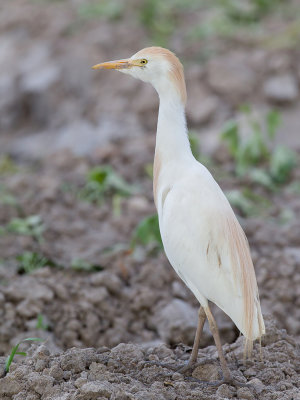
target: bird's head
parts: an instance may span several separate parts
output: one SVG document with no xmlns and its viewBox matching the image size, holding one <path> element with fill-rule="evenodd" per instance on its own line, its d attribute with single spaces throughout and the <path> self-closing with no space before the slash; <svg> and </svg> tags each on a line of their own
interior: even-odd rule
<svg viewBox="0 0 300 400">
<path fill-rule="evenodd" d="M 185 104 L 186 100 L 186 89 L 182 64 L 176 56 L 172 52 L 167 49 L 159 47 L 149 47 L 141 50 L 129 58 L 101 63 L 91 67 L 94 69 L 114 69 L 132 76 L 143 81 L 151 83 L 157 91 L 160 97 L 169 95 L 173 97 L 176 96 Z"/>
</svg>

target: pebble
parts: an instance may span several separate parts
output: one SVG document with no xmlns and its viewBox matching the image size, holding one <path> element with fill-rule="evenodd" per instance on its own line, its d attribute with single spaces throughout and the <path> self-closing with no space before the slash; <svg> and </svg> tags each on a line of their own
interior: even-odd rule
<svg viewBox="0 0 300 400">
<path fill-rule="evenodd" d="M 245 387 L 246 388 L 242 387 L 237 389 L 237 397 L 238 399 L 253 400 L 255 399 L 254 395 L 251 393 L 250 389 Z"/>
<path fill-rule="evenodd" d="M 118 361 L 125 365 L 132 365 L 132 363 L 136 364 L 135 363 L 144 359 L 144 357 L 143 353 L 139 348 L 138 346 L 131 344 L 120 343 L 120 344 L 113 348 L 112 349 L 110 355 L 112 358 Z"/>
<path fill-rule="evenodd" d="M 216 380 L 220 379 L 219 373 L 220 369 L 218 365 L 210 363 L 211 364 L 205 363 L 207 364 L 200 365 L 193 370 L 192 376 L 195 378 L 209 382 L 214 381 L 218 381 Z"/>
<path fill-rule="evenodd" d="M 254 86 L 256 81 L 254 73 L 247 63 L 247 57 L 241 53 L 231 53 L 225 58 L 216 58 L 208 63 L 208 82 L 211 88 L 217 93 L 228 96 L 230 98 L 235 101 L 240 100 L 254 90 Z"/>
<path fill-rule="evenodd" d="M 91 284 L 94 286 L 102 286 L 110 292 L 114 294 L 119 294 L 121 290 L 122 286 L 122 282 L 120 278 L 115 274 L 114 274 L 110 271 L 105 271 L 97 273 L 96 273 L 91 276 Z M 98 287 L 97 290 L 99 290 Z"/>
<path fill-rule="evenodd" d="M 177 381 L 182 380 L 184 379 L 182 374 L 181 374 L 177 372 L 175 372 L 172 376 L 172 380 Z"/>
<path fill-rule="evenodd" d="M 49 371 L 49 375 L 53 377 L 56 381 L 59 381 L 63 379 L 64 371 L 60 368 L 58 364 L 56 364 L 52 366 Z"/>
<path fill-rule="evenodd" d="M 164 341 L 169 342 L 170 340 L 177 342 L 192 343 L 194 337 L 198 316 L 197 309 L 193 307 L 188 303 L 180 299 L 174 299 L 165 306 L 163 307 L 159 307 L 153 317 L 153 322 L 160 336 Z"/>
<path fill-rule="evenodd" d="M 261 393 L 265 388 L 265 386 L 260 379 L 256 378 L 253 378 L 253 379 L 249 381 L 249 384 L 253 386 L 257 394 Z"/>
<path fill-rule="evenodd" d="M 286 54 L 282 53 L 277 53 L 272 55 L 269 59 L 267 63 L 267 66 L 269 71 L 274 73 L 283 72 L 287 70 L 291 67 L 292 61 L 290 57 Z"/>
<path fill-rule="evenodd" d="M 299 94 L 299 90 L 296 78 L 290 74 L 283 74 L 279 75 L 276 75 L 267 79 L 263 86 L 263 90 L 264 94 L 271 102 L 278 103 L 291 103 L 297 100 Z"/>
<path fill-rule="evenodd" d="M 99 398 L 102 396 L 107 397 L 105 398 L 110 398 L 113 390 L 112 388 L 112 384 L 108 382 L 102 382 L 96 381 L 94 382 L 90 382 L 86 383 L 79 388 L 81 394 L 82 392 L 83 397 L 80 397 L 85 400 L 89 400 L 92 398 Z"/>
<path fill-rule="evenodd" d="M 16 281 L 5 289 L 5 294 L 10 298 L 17 301 L 25 299 L 28 301 L 36 302 L 37 301 L 43 301 L 47 302 L 52 300 L 54 296 L 53 291 L 46 286 L 38 283 L 34 278 L 30 277 L 26 277 L 21 281 Z"/>
<path fill-rule="evenodd" d="M 199 85 L 194 85 L 189 89 L 187 107 L 187 114 L 188 118 L 193 124 L 197 124 L 201 125 L 206 123 L 212 119 L 216 112 L 218 107 L 219 102 L 218 101 L 218 97 L 210 94 L 204 89 Z"/>
<path fill-rule="evenodd" d="M 233 393 L 229 386 L 226 384 L 222 384 L 217 390 L 216 392 L 217 396 L 221 397 L 223 399 L 231 399 L 233 397 Z"/>
</svg>

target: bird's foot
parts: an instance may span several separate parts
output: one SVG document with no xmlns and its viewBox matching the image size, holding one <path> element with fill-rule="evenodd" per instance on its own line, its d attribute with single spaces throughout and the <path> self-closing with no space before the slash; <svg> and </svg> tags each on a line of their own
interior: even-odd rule
<svg viewBox="0 0 300 400">
<path fill-rule="evenodd" d="M 170 364 L 157 361 L 152 361 L 148 360 L 150 361 L 145 361 L 145 364 L 149 365 L 153 365 L 162 367 L 172 371 L 172 373 L 177 372 L 184 375 L 184 380 L 198 383 L 204 385 L 217 387 L 223 385 L 221 384 L 226 384 L 237 387 L 250 387 L 252 386 L 248 383 L 241 382 L 232 376 L 231 373 L 227 373 L 222 379 L 214 381 L 205 381 L 189 375 L 199 366 L 205 364 L 205 362 L 188 362 L 184 364 Z M 170 376 L 173 374 L 165 374 Z"/>
<path fill-rule="evenodd" d="M 198 366 L 203 365 L 203 362 L 191 361 L 193 362 L 189 361 L 183 365 L 179 366 L 177 366 L 177 372 L 181 373 L 181 374 L 185 375 L 189 373 L 192 373 L 194 369 L 196 369 Z"/>
<path fill-rule="evenodd" d="M 181 373 L 179 374 L 185 375 L 192 372 L 195 368 L 201 365 L 203 365 L 203 362 L 189 362 L 182 364 L 170 364 L 157 361 L 152 361 L 148 360 L 150 361 L 145 361 L 146 364 L 159 366 L 170 370 L 176 372 Z"/>
<path fill-rule="evenodd" d="M 163 368 L 165 368 L 171 370 L 175 372 L 178 370 L 178 365 L 165 363 L 157 361 L 147 360 L 148 361 L 144 361 L 146 365 L 150 365 L 159 366 Z"/>
<path fill-rule="evenodd" d="M 241 382 L 237 380 L 230 375 L 231 376 L 223 377 L 222 379 L 215 381 L 205 381 L 194 377 L 188 376 L 185 377 L 185 380 L 199 383 L 200 384 L 204 385 L 217 387 L 223 385 L 221 384 L 225 384 L 237 387 L 251 387 L 251 385 L 247 383 Z"/>
<path fill-rule="evenodd" d="M 230 375 L 230 377 L 225 378 L 223 377 L 222 381 L 221 379 L 221 384 L 225 383 L 226 384 L 237 387 L 251 387 L 251 384 L 243 382 L 241 382 L 238 380 L 234 378 Z"/>
</svg>

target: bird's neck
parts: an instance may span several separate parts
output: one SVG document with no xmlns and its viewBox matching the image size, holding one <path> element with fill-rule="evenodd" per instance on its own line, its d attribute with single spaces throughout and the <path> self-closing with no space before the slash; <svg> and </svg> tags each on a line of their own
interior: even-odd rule
<svg viewBox="0 0 300 400">
<path fill-rule="evenodd" d="M 184 105 L 179 97 L 175 96 L 176 97 L 160 96 L 160 101 L 158 118 L 155 153 L 160 156 L 161 162 L 165 163 L 175 161 L 175 162 L 191 158 L 192 156 L 187 130 Z"/>
<path fill-rule="evenodd" d="M 159 200 L 159 196 L 162 179 L 161 178 L 161 174 L 163 170 L 171 172 L 171 175 L 178 169 L 182 169 L 182 164 L 187 163 L 193 158 L 188 137 L 187 130 L 184 106 L 180 98 L 175 96 L 170 97 L 162 96 L 160 94 L 160 100 L 157 130 L 154 162 L 153 171 L 153 186 L 154 200 L 158 210 L 160 209 Z M 164 183 L 170 183 L 165 178 Z"/>
</svg>

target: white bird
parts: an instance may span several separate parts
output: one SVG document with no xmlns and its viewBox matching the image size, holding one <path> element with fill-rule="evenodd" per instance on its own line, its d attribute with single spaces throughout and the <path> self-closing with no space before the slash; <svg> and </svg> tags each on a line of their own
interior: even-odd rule
<svg viewBox="0 0 300 400">
<path fill-rule="evenodd" d="M 107 62 L 95 65 L 92 69 L 115 69 L 146 82 L 151 83 L 158 93 L 160 99 L 155 148 L 153 189 L 155 202 L 158 213 L 160 231 L 166 255 L 176 272 L 197 298 L 200 304 L 198 324 L 193 348 L 188 367 L 193 366 L 197 359 L 199 343 L 206 317 L 218 351 L 223 374 L 223 381 L 232 382 L 232 377 L 224 356 L 217 326 L 209 307 L 208 301 L 213 302 L 227 314 L 246 338 L 246 350 L 251 352 L 253 340 L 260 338 L 266 332 L 261 311 L 255 273 L 246 237 L 225 195 L 206 167 L 197 161 L 192 154 L 188 137 L 185 114 L 186 88 L 182 64 L 171 51 L 158 47 L 150 47 L 141 50 L 128 59 Z"/>
</svg>

